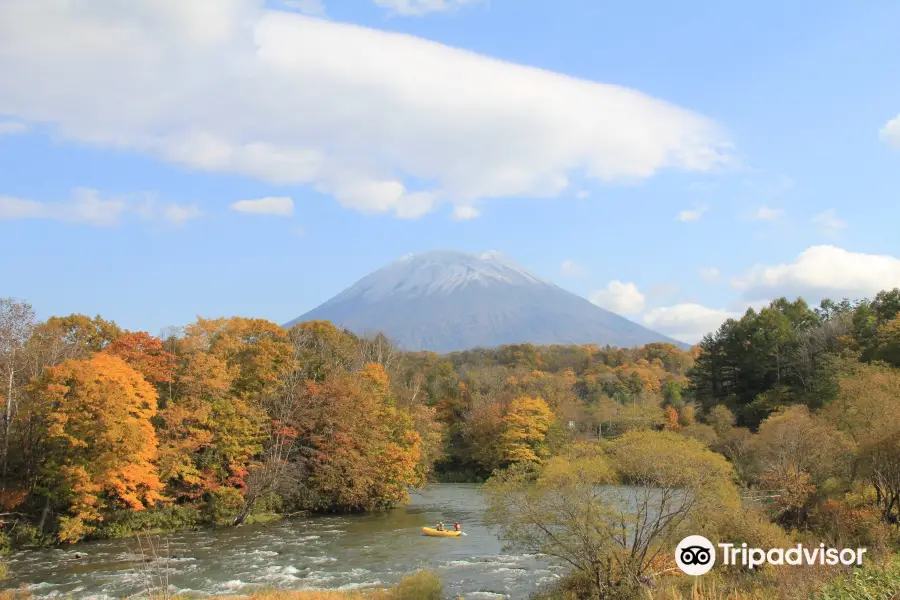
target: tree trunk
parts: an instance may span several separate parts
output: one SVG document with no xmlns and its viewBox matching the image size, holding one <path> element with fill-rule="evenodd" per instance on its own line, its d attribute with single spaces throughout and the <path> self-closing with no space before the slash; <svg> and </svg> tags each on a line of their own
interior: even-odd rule
<svg viewBox="0 0 900 600">
<path fill-rule="evenodd" d="M 14 397 L 13 396 L 14 392 L 13 388 L 15 367 L 14 365 L 15 355 L 15 350 L 13 349 L 10 359 L 8 385 L 8 390 L 6 402 L 6 412 L 4 426 L 3 446 L 2 455 L 2 469 L 0 478 L 4 483 L 3 488 L 5 488 L 5 484 L 8 466 L 8 460 L 9 438 L 12 418 Z"/>
<path fill-rule="evenodd" d="M 50 496 L 48 495 L 45 499 L 45 504 L 42 510 L 40 519 L 37 528 L 43 534 L 45 525 L 50 509 Z"/>
<path fill-rule="evenodd" d="M 255 505 L 257 497 L 255 496 L 246 502 L 244 506 L 239 513 L 232 522 L 232 526 L 236 527 L 240 526 L 244 523 L 246 519 L 251 513 Z"/>
</svg>

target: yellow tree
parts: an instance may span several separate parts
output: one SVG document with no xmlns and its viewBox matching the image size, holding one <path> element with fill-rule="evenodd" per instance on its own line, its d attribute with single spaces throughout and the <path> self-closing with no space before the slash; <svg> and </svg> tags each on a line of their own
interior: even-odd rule
<svg viewBox="0 0 900 600">
<path fill-rule="evenodd" d="M 548 431 L 554 420 L 554 415 L 543 398 L 537 397 L 522 396 L 512 401 L 503 420 L 505 428 L 500 440 L 504 458 L 508 463 L 514 463 L 526 461 L 539 462 L 547 455 L 546 440 Z"/>
<path fill-rule="evenodd" d="M 58 366 L 49 368 L 32 386 L 46 427 L 46 458 L 42 474 L 45 486 L 53 498 L 69 512 L 60 522 L 60 540 L 73 543 L 92 530 L 93 524 L 103 519 L 103 510 L 110 508 L 141 510 L 162 500 L 163 485 L 156 474 L 157 440 L 151 420 L 157 409 L 157 392 L 141 375 L 119 358 L 102 353 L 85 360 L 70 359 Z"/>
<path fill-rule="evenodd" d="M 191 351 L 203 351 L 224 361 L 230 369 L 234 369 L 233 391 L 244 396 L 266 393 L 278 386 L 285 371 L 293 366 L 294 350 L 288 337 L 288 332 L 276 324 L 266 320 L 235 317 L 231 318 L 209 319 L 200 318 L 197 322 L 185 327 L 185 344 Z"/>
<path fill-rule="evenodd" d="M 242 488 L 253 457 L 260 451 L 262 413 L 243 397 L 233 393 L 233 384 L 237 368 L 229 368 L 225 360 L 201 351 L 190 351 L 180 356 L 170 394 L 160 412 L 160 474 L 178 497 L 196 499 L 225 485 Z"/>
<path fill-rule="evenodd" d="M 894 521 L 900 513 L 900 438 L 900 369 L 879 365 L 859 364 L 849 373 L 840 379 L 838 396 L 822 410 L 825 418 L 849 435 L 857 444 L 856 474 L 867 477 L 875 488 L 878 502 L 885 520 Z"/>
<path fill-rule="evenodd" d="M 826 481 L 833 477 L 845 477 L 849 475 L 853 446 L 851 441 L 835 427 L 817 415 L 811 414 L 806 406 L 798 405 L 780 409 L 761 424 L 758 434 L 754 440 L 754 453 L 762 487 L 777 494 L 775 504 L 780 519 L 791 521 L 796 525 L 804 524 L 817 492 L 821 491 Z"/>
<path fill-rule="evenodd" d="M 177 365 L 161 417 L 161 432 L 163 451 L 162 470 L 163 478 L 177 489 L 179 495 L 187 498 L 198 497 L 224 486 L 243 490 L 255 456 L 262 452 L 263 426 L 265 421 L 264 398 L 278 391 L 282 377 L 293 365 L 293 348 L 284 329 L 266 320 L 235 318 L 200 319 L 184 328 L 185 337 L 177 343 Z"/>
</svg>

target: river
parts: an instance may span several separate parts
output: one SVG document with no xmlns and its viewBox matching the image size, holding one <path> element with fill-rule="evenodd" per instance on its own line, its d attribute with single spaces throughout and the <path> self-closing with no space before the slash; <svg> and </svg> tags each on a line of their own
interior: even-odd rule
<svg viewBox="0 0 900 600">
<path fill-rule="evenodd" d="M 478 484 L 435 484 L 412 494 L 409 506 L 378 514 L 298 518 L 267 524 L 168 535 L 168 579 L 171 592 L 193 596 L 245 593 L 264 587 L 292 588 L 349 589 L 391 583 L 419 569 L 430 569 L 442 578 L 446 598 L 521 600 L 566 571 L 535 556 L 504 552 L 496 530 L 482 525 L 485 505 Z M 87 542 L 69 547 L 19 552 L 9 557 L 12 577 L 3 587 L 25 587 L 37 598 L 70 597 L 92 599 L 122 598 L 141 594 L 144 581 L 135 542 L 125 540 Z M 440 520 L 450 524 L 459 521 L 468 535 L 457 538 L 434 538 L 421 535 L 421 529 Z"/>
</svg>

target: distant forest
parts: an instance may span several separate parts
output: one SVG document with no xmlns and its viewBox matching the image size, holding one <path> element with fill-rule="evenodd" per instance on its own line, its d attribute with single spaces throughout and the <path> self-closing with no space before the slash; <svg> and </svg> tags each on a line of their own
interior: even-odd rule
<svg viewBox="0 0 900 600">
<path fill-rule="evenodd" d="M 805 523 L 829 500 L 840 508 L 845 489 L 833 487 L 834 477 L 867 482 L 874 489 L 871 510 L 878 520 L 896 521 L 900 511 L 900 314 L 900 288 L 863 301 L 822 302 L 817 308 L 783 298 L 724 324 L 687 352 L 664 342 L 633 348 L 514 345 L 452 353 L 401 352 L 383 335 L 360 337 L 322 321 L 299 323 L 288 330 L 266 320 L 242 318 L 201 319 L 164 338 L 125 330 L 99 316 L 70 315 L 37 322 L 27 302 L 0 299 L 0 504 L 4 544 L 19 547 L 126 535 L 138 529 L 173 530 L 208 524 L 232 525 L 297 513 L 376 510 L 405 503 L 408 489 L 432 480 L 481 481 L 516 463 L 539 463 L 566 451 L 573 443 L 614 438 L 635 430 L 667 430 L 696 440 L 728 459 L 745 487 L 794 491 L 772 517 L 782 522 Z M 775 453 L 778 444 L 793 444 L 791 453 Z"/>
</svg>

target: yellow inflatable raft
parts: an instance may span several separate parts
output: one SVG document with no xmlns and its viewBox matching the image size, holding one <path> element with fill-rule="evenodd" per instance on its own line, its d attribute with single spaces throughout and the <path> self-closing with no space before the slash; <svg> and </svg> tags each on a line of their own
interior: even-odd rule
<svg viewBox="0 0 900 600">
<path fill-rule="evenodd" d="M 458 531 L 454 531 L 450 530 L 440 531 L 436 529 L 427 527 L 423 527 L 422 530 L 423 534 L 427 536 L 440 537 L 456 537 L 460 536 L 462 532 Z"/>
</svg>

